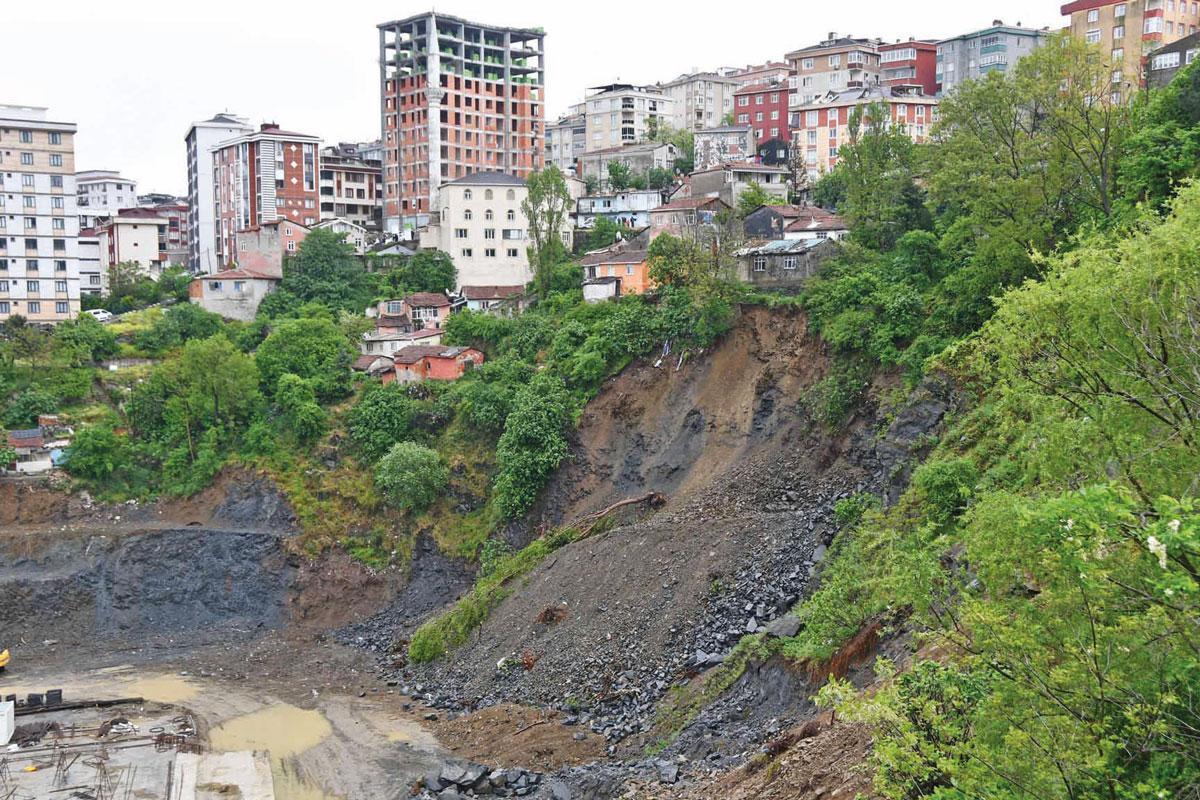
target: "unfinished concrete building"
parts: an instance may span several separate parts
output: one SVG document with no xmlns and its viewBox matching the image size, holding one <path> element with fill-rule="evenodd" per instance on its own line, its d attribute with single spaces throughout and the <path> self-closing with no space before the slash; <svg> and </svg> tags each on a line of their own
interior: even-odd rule
<svg viewBox="0 0 1200 800">
<path fill-rule="evenodd" d="M 431 12 L 379 25 L 385 231 L 397 233 L 427 225 L 440 185 L 478 172 L 500 172 L 523 178 L 541 167 L 544 160 L 544 32 L 540 29 L 523 29 L 483 25 L 447 15 Z"/>
</svg>

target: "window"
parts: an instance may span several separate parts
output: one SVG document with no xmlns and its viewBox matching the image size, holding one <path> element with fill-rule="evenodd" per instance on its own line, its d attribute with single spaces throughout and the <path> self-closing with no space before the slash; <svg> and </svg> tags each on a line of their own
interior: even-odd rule
<svg viewBox="0 0 1200 800">
<path fill-rule="evenodd" d="M 836 69 L 840 68 L 841 62 L 841 58 L 840 53 L 836 55 L 832 55 L 828 57 L 828 65 L 830 69 Z"/>
<path fill-rule="evenodd" d="M 1093 9 L 1088 11 L 1087 16 L 1087 23 L 1094 23 L 1098 22 L 1099 18 L 1099 9 Z"/>
<path fill-rule="evenodd" d="M 1114 17 L 1119 18 L 1123 18 L 1126 14 L 1126 3 L 1120 3 L 1115 6 L 1114 11 Z"/>
<path fill-rule="evenodd" d="M 493 228 L 489 228 L 484 230 L 484 239 L 496 239 L 496 230 Z"/>
<path fill-rule="evenodd" d="M 490 208 L 485 211 L 485 221 L 492 221 L 494 218 L 494 213 Z"/>
<path fill-rule="evenodd" d="M 753 258 L 753 272 L 762 272 L 766 270 L 767 264 L 767 257 L 760 255 Z"/>
<path fill-rule="evenodd" d="M 1152 64 L 1152 69 L 1157 70 L 1169 69 L 1178 67 L 1181 62 L 1181 56 L 1179 52 L 1171 52 L 1169 53 L 1161 54 L 1154 57 Z"/>
<path fill-rule="evenodd" d="M 1112 30 L 1112 39 L 1117 40 L 1123 39 L 1125 33 L 1125 29 L 1124 25 L 1116 25 Z"/>
<path fill-rule="evenodd" d="M 66 260 L 54 260 L 55 272 L 65 272 L 67 268 Z"/>
<path fill-rule="evenodd" d="M 290 252 L 296 251 L 296 242 L 293 240 L 286 243 L 286 250 Z"/>
<path fill-rule="evenodd" d="M 66 247 L 66 239 L 57 238 L 52 240 L 52 246 L 53 250 L 58 251 L 65 251 Z"/>
<path fill-rule="evenodd" d="M 58 217 L 52 219 L 52 228 L 55 230 L 65 230 L 65 220 L 62 218 L 56 218 Z"/>
<path fill-rule="evenodd" d="M 519 251 L 513 248 L 509 248 L 506 252 L 507 253 L 507 257 L 511 258 L 515 258 L 519 257 Z"/>
<path fill-rule="evenodd" d="M 507 211 L 506 218 L 509 221 L 515 221 L 515 211 L 511 209 Z"/>
<path fill-rule="evenodd" d="M 222 290 L 222 281 L 210 281 L 208 284 L 210 290 L 218 292 Z"/>
<path fill-rule="evenodd" d="M 49 135 L 49 143 L 55 145 L 61 144 L 61 133 L 57 132 L 51 132 Z"/>
<path fill-rule="evenodd" d="M 52 188 L 63 188 L 63 177 L 60 175 L 52 175 L 50 179 L 50 183 Z M 27 185 L 33 185 L 32 181 Z M 31 178 L 33 176 L 28 176 Z"/>
<path fill-rule="evenodd" d="M 465 201 L 469 201 L 473 199 L 472 191 L 469 189 L 465 189 L 463 193 L 463 198 Z"/>
<path fill-rule="evenodd" d="M 634 273 L 634 266 L 631 264 L 626 266 L 626 275 L 631 277 Z"/>
<path fill-rule="evenodd" d="M 20 155 L 20 161 L 22 165 L 33 165 L 34 161 L 33 153 L 29 152 L 22 152 Z"/>
<path fill-rule="evenodd" d="M 31 195 L 23 195 L 23 208 L 36 208 L 36 198 Z"/>
<path fill-rule="evenodd" d="M 1087 30 L 1085 37 L 1086 42 L 1090 44 L 1098 44 L 1101 40 L 1101 31 L 1098 29 Z"/>
<path fill-rule="evenodd" d="M 27 302 L 27 309 L 30 314 L 40 314 L 40 302 L 35 301 Z"/>
<path fill-rule="evenodd" d="M 235 293 L 244 293 L 245 289 L 245 281 L 235 281 L 233 286 Z"/>
<path fill-rule="evenodd" d="M 35 186 L 35 180 L 33 174 L 22 174 L 22 187 L 31 187 Z M 61 181 L 61 176 L 52 176 L 55 177 L 59 177 Z M 53 186 L 53 180 L 52 183 Z"/>
<path fill-rule="evenodd" d="M 749 98 L 746 96 L 742 96 L 738 98 L 738 107 L 745 107 L 749 105 Z"/>
<path fill-rule="evenodd" d="M 50 154 L 49 158 L 49 162 L 51 166 L 57 167 L 61 167 L 63 164 L 62 154 Z"/>
<path fill-rule="evenodd" d="M 764 103 L 764 99 L 762 95 L 756 95 L 755 100 L 755 104 L 757 105 L 761 105 Z"/>
<path fill-rule="evenodd" d="M 52 197 L 52 208 L 57 209 L 64 209 L 64 198 L 60 196 Z"/>
<path fill-rule="evenodd" d="M 485 248 L 484 255 L 488 258 L 495 258 L 497 253 L 496 248 Z"/>
<path fill-rule="evenodd" d="M 55 283 L 55 291 L 57 292 L 64 293 L 68 291 L 68 286 L 67 281 L 63 280 L 56 280 Z"/>
<path fill-rule="evenodd" d="M 10 306 L 9 302 L 5 301 L 0 301 L 0 313 L 5 314 L 10 313 Z"/>
<path fill-rule="evenodd" d="M 806 58 L 802 60 L 802 69 L 809 70 L 813 69 L 814 65 L 814 59 L 810 58 Z"/>
<path fill-rule="evenodd" d="M 69 303 L 60 301 L 55 304 L 57 314 L 65 314 L 69 313 Z"/>
<path fill-rule="evenodd" d="M 466 209 L 463 213 L 463 219 L 469 221 L 473 219 L 473 214 L 470 209 Z"/>
<path fill-rule="evenodd" d="M 1162 17 L 1147 17 L 1144 22 L 1144 33 L 1159 33 L 1163 32 L 1164 24 L 1163 26 L 1164 21 Z"/>
<path fill-rule="evenodd" d="M 25 250 L 37 250 L 38 242 L 36 238 L 25 238 Z"/>
<path fill-rule="evenodd" d="M 797 268 L 798 264 L 798 258 L 793 256 L 783 258 L 783 269 L 788 270 L 793 270 Z"/>
<path fill-rule="evenodd" d="M 460 251 L 463 258 L 473 258 L 473 250 L 470 248 L 465 248 Z"/>
<path fill-rule="evenodd" d="M 40 293 L 40 282 L 37 280 L 28 280 L 27 283 L 27 292 L 31 293 L 36 294 Z"/>
<path fill-rule="evenodd" d="M 35 217 L 25 217 L 25 230 L 36 230 L 37 226 L 37 221 Z"/>
<path fill-rule="evenodd" d="M 1124 55 L 1123 48 L 1116 48 L 1112 50 L 1111 58 L 1114 63 L 1122 62 Z"/>
<path fill-rule="evenodd" d="M 494 195 L 493 190 L 489 189 L 486 189 L 484 195 L 484 199 L 489 201 L 493 199 Z"/>
<path fill-rule="evenodd" d="M 468 238 L 468 229 L 463 228 L 455 229 L 455 239 L 464 239 Z"/>
<path fill-rule="evenodd" d="M 32 143 L 32 131 L 20 131 L 20 141 L 23 143 Z"/>
<path fill-rule="evenodd" d="M 9 281 L 5 280 L 0 280 L 0 292 L 9 292 Z"/>
</svg>

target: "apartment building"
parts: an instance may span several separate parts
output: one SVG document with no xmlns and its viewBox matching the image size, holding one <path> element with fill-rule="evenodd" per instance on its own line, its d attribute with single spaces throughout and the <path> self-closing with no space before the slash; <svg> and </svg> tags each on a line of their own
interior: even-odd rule
<svg viewBox="0 0 1200 800">
<path fill-rule="evenodd" d="M 522 179 L 542 167 L 544 156 L 544 31 L 492 26 L 432 12 L 378 25 L 379 37 L 384 196 L 384 230 L 393 234 L 427 224 L 441 185 L 478 172 L 502 172 Z"/>
<path fill-rule="evenodd" d="M 80 229 L 77 241 L 77 247 L 79 278 L 81 296 L 88 295 L 99 296 L 108 292 L 108 275 L 102 264 L 100 244 L 98 234 L 94 228 Z"/>
<path fill-rule="evenodd" d="M 50 325 L 76 317 L 80 310 L 80 289 L 78 255 L 79 224 L 75 178 L 74 123 L 51 121 L 46 107 L 0 105 L 0 321 L 19 314 L 33 324 Z"/>
<path fill-rule="evenodd" d="M 159 249 L 164 268 L 168 266 L 187 266 L 188 260 L 189 223 L 190 209 L 185 199 L 164 194 L 139 195 L 137 207 L 152 210 L 167 221 L 167 225 L 160 229 Z"/>
<path fill-rule="evenodd" d="M 527 252 L 530 245 L 527 219 L 521 207 L 528 193 L 524 179 L 500 172 L 479 172 L 444 184 L 439 194 L 436 220 L 421 234 L 421 247 L 438 249 L 452 256 L 457 270 L 457 285 L 523 285 L 533 278 Z M 571 248 L 570 222 L 565 220 L 561 234 L 565 247 Z"/>
<path fill-rule="evenodd" d="M 77 207 L 79 212 L 81 229 L 93 227 L 100 218 L 114 216 L 119 209 L 133 207 L 138 204 L 137 199 L 136 182 L 122 177 L 118 171 L 106 170 L 79 171 L 76 175 Z"/>
<path fill-rule="evenodd" d="M 742 87 L 734 93 L 734 124 L 749 126 L 753 129 L 756 143 L 761 144 L 774 139 L 790 140 L 789 113 L 789 91 L 787 81 L 782 80 L 771 83 L 760 83 Z"/>
<path fill-rule="evenodd" d="M 221 266 L 236 261 L 236 233 L 281 220 L 287 220 L 309 227 L 319 222 L 318 175 L 320 167 L 318 137 L 284 130 L 274 123 L 264 123 L 259 130 L 217 144 L 213 149 L 214 210 L 217 238 L 214 255 Z"/>
<path fill-rule="evenodd" d="M 785 61 L 768 61 L 762 64 L 721 70 L 724 76 L 733 80 L 737 90 L 756 85 L 763 84 L 785 83 L 791 73 L 791 65 Z"/>
<path fill-rule="evenodd" d="M 669 122 L 673 128 L 684 130 L 698 130 L 720 126 L 733 110 L 733 95 L 738 87 L 738 80 L 713 72 L 698 72 L 694 70 L 671 81 L 657 85 L 663 95 L 671 100 Z"/>
<path fill-rule="evenodd" d="M 940 93 L 944 94 L 967 80 L 977 79 L 993 71 L 1004 72 L 1013 68 L 1019 60 L 1041 46 L 1049 36 L 1048 29 L 1036 29 L 1006 25 L 1000 20 L 994 20 L 992 26 L 938 42 L 936 57 L 936 78 Z"/>
<path fill-rule="evenodd" d="M 791 67 L 789 108 L 793 109 L 808 104 L 832 91 L 863 89 L 879 83 L 880 71 L 879 40 L 841 36 L 831 31 L 826 40 L 790 53 L 786 57 Z"/>
<path fill-rule="evenodd" d="M 343 219 L 373 232 L 382 231 L 383 198 L 381 161 L 364 158 L 363 153 L 369 146 L 348 143 L 322 148 L 320 162 L 319 191 L 320 220 Z"/>
<path fill-rule="evenodd" d="M 248 120 L 230 113 L 220 113 L 207 120 L 193 122 L 185 137 L 188 182 L 187 267 L 194 274 L 214 272 L 222 266 L 217 254 L 218 239 L 217 235 L 213 161 L 212 150 L 218 143 L 254 132 Z"/>
<path fill-rule="evenodd" d="M 1146 84 L 1148 88 L 1154 89 L 1161 88 L 1171 83 L 1179 72 L 1200 57 L 1200 33 L 1196 33 L 1151 52 L 1147 57 Z"/>
<path fill-rule="evenodd" d="M 1070 17 L 1069 30 L 1072 36 L 1098 46 L 1102 52 L 1109 55 L 1114 73 L 1114 94 L 1120 91 L 1127 100 L 1141 86 L 1147 65 L 1146 57 L 1153 51 L 1200 31 L 1200 3 L 1193 0 L 1127 0 L 1123 3 L 1100 0 L 1076 0 L 1062 5 L 1061 14 Z M 1123 84 L 1118 90 L 1115 84 Z"/>
<path fill-rule="evenodd" d="M 95 230 L 99 245 L 101 271 L 105 276 L 116 264 L 136 264 L 140 275 L 158 280 L 166 263 L 166 255 L 160 248 L 169 221 L 155 209 L 145 208 L 127 208 L 118 210 L 114 216 L 103 218 Z"/>
<path fill-rule="evenodd" d="M 579 160 L 585 151 L 587 143 L 586 128 L 586 116 L 583 112 L 564 116 L 554 123 L 546 126 L 546 147 L 545 164 L 555 166 L 566 175 L 576 175 Z"/>
<path fill-rule="evenodd" d="M 938 92 L 937 65 L 937 56 L 938 42 L 934 40 L 911 40 L 879 45 L 880 65 L 880 83 L 885 86 L 904 85 L 919 85 L 925 94 L 934 95 Z"/>
<path fill-rule="evenodd" d="M 852 111 L 879 103 L 885 105 L 891 124 L 905 130 L 915 142 L 926 141 L 938 115 L 938 98 L 923 94 L 918 86 L 907 85 L 889 86 L 872 85 L 864 88 L 830 92 L 810 103 L 793 110 L 793 145 L 803 157 L 810 180 L 814 180 L 837 165 L 839 148 L 849 141 L 849 122 Z"/>
<path fill-rule="evenodd" d="M 756 157 L 756 140 L 754 128 L 748 125 L 723 126 L 697 131 L 694 136 L 694 171 L 708 170 L 732 162 L 753 162 Z"/>
<path fill-rule="evenodd" d="M 643 143 L 653 138 L 663 126 L 673 124 L 675 102 L 657 87 L 626 84 L 611 84 L 588 89 L 583 106 L 585 144 L 584 151 L 588 153 L 618 147 Z"/>
<path fill-rule="evenodd" d="M 661 142 L 646 142 L 648 143 L 613 147 L 584 153 L 579 162 L 579 172 L 583 180 L 592 179 L 602 186 L 608 186 L 608 165 L 613 162 L 621 164 L 629 169 L 633 175 L 646 176 L 651 169 L 665 169 L 673 173 L 678 153 L 674 144 Z"/>
</svg>

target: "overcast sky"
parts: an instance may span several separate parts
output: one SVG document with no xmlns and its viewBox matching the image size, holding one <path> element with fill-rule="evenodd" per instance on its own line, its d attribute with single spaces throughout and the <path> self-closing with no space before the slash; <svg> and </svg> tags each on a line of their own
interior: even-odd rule
<svg viewBox="0 0 1200 800">
<path fill-rule="evenodd" d="M 51 119 L 77 122 L 77 167 L 117 169 L 139 183 L 139 192 L 186 193 L 184 136 L 191 122 L 225 110 L 322 137 L 325 142 L 370 140 L 379 137 L 377 23 L 429 10 L 428 3 L 309 0 L 108 0 L 65 0 L 15 3 L 4 0 L 7 36 L 0 52 L 0 103 L 50 106 Z M 983 27 L 996 18 L 1035 27 L 1062 25 L 1058 0 L 864 0 L 746 4 L 744 21 L 736 20 L 737 5 L 706 0 L 610 4 L 595 1 L 498 3 L 493 0 L 440 1 L 434 9 L 485 23 L 546 29 L 548 119 L 582 97 L 583 88 L 612 81 L 647 82 L 670 79 L 694 67 L 711 69 L 781 58 L 786 51 L 819 41 L 829 32 L 883 38 L 943 38 Z"/>
</svg>

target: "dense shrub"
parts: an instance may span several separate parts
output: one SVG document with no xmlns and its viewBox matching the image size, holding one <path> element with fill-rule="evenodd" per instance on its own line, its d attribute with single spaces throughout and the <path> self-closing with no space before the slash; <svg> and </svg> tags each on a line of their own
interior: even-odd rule
<svg viewBox="0 0 1200 800">
<path fill-rule="evenodd" d="M 568 450 L 565 432 L 570 419 L 569 398 L 561 380 L 551 376 L 541 375 L 536 378 L 517 395 L 514 407 L 507 420 L 497 447 L 499 470 L 494 487 L 496 506 L 504 517 L 513 518 L 529 510 L 549 476 L 567 454 Z"/>
<path fill-rule="evenodd" d="M 403 510 L 416 511 L 424 510 L 438 498 L 448 485 L 449 474 L 436 451 L 414 442 L 397 442 L 381 459 L 375 470 L 375 484 L 394 506 Z"/>
<path fill-rule="evenodd" d="M 419 407 L 418 402 L 411 398 L 400 384 L 368 384 L 356 405 L 351 409 L 347 417 L 347 425 L 350 437 L 368 461 L 376 461 L 391 449 L 393 445 L 412 436 Z"/>
</svg>

